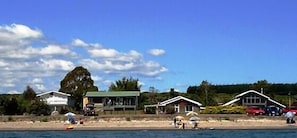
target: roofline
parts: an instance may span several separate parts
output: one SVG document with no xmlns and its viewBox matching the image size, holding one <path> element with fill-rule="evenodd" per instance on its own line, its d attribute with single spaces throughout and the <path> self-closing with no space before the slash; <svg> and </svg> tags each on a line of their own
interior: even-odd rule
<svg viewBox="0 0 297 138">
<path fill-rule="evenodd" d="M 49 91 L 47 92 L 41 93 L 35 96 L 39 96 L 38 97 L 43 95 L 48 94 L 52 92 L 56 93 L 67 96 L 72 96 L 69 94 L 57 91 Z"/>
<path fill-rule="evenodd" d="M 171 103 L 182 99 L 187 101 L 198 105 L 198 106 L 202 106 L 202 104 L 198 102 L 182 96 L 178 96 L 173 98 L 172 98 L 164 101 L 159 104 L 162 106 L 164 106 Z"/>
<path fill-rule="evenodd" d="M 118 97 L 118 95 L 109 95 L 110 93 L 114 94 L 115 93 L 120 93 L 118 94 L 125 93 L 131 94 L 133 95 L 128 95 L 128 97 L 140 96 L 140 91 L 88 91 L 85 95 L 84 97 Z M 103 94 L 103 93 L 107 95 L 87 95 L 89 94 L 93 94 L 91 93 L 100 94 L 98 93 Z M 125 94 L 124 96 L 126 97 Z"/>
<path fill-rule="evenodd" d="M 249 91 L 242 92 L 242 93 L 235 96 L 235 98 L 237 98 L 251 92 L 258 94 L 264 97 L 269 99 L 270 97 L 267 96 L 262 93 L 258 92 L 254 90 L 247 90 Z"/>
<path fill-rule="evenodd" d="M 238 101 L 239 100 L 240 100 L 239 96 L 240 97 L 248 93 L 252 92 L 262 96 L 266 98 L 268 98 L 266 99 L 284 108 L 285 106 L 286 108 L 286 106 L 274 100 L 267 96 L 262 93 L 258 92 L 254 90 L 249 90 L 245 92 L 243 92 L 235 96 L 236 99 L 234 99 L 222 105 L 224 106 L 229 105 Z"/>
</svg>

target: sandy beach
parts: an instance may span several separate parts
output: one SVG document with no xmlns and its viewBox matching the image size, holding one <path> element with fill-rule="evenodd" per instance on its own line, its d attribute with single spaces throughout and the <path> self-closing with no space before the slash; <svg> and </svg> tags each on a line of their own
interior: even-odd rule
<svg viewBox="0 0 297 138">
<path fill-rule="evenodd" d="M 112 119 L 105 120 L 107 119 L 91 120 L 84 120 L 83 124 L 77 124 L 71 125 L 75 128 L 72 130 L 128 130 L 151 129 L 165 129 L 169 130 L 176 129 L 180 129 L 173 126 L 173 121 L 169 120 L 128 120 L 116 118 Z M 199 121 L 198 129 L 295 129 L 296 125 L 294 124 L 290 125 L 286 124 L 285 119 L 263 118 L 251 118 L 247 119 L 225 120 L 208 119 Z M 70 125 L 65 121 L 51 121 L 47 122 L 33 121 L 8 121 L 6 122 L 0 122 L 0 130 L 4 131 L 15 130 L 65 130 Z M 193 130 L 193 125 L 188 121 L 183 121 L 186 125 L 185 129 L 189 130 Z"/>
</svg>

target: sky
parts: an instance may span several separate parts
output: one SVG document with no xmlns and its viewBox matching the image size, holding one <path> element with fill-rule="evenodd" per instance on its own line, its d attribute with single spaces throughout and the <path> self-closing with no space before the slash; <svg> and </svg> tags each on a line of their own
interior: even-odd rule
<svg viewBox="0 0 297 138">
<path fill-rule="evenodd" d="M 107 90 L 110 84 L 125 77 L 131 77 L 139 80 L 141 91 L 147 91 L 150 87 L 154 87 L 161 92 L 167 91 L 171 88 L 184 93 L 189 86 L 198 86 L 204 79 L 214 85 L 254 83 L 260 80 L 266 80 L 270 83 L 297 83 L 297 0 L 282 1 L 276 0 L 207 0 L 142 0 L 70 0 L 28 0 L 24 1 L 14 0 L 1 0 L 0 17 L 0 93 L 22 93 L 28 85 L 38 93 L 54 90 L 59 90 L 61 80 L 63 80 L 66 74 L 78 66 L 82 66 L 90 72 L 95 85 L 100 91 Z"/>
</svg>

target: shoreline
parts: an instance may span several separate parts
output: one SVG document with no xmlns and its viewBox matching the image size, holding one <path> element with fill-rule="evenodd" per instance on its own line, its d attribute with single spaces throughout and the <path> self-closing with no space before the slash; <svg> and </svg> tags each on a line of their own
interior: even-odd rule
<svg viewBox="0 0 297 138">
<path fill-rule="evenodd" d="M 172 121 L 166 120 L 153 120 L 149 121 L 145 120 L 129 120 L 131 121 L 124 120 L 120 120 L 116 119 L 105 121 L 107 120 L 87 120 L 82 124 L 68 124 L 64 121 L 52 121 L 46 122 L 34 121 L 20 121 L 4 122 L 0 122 L 0 131 L 66 131 L 119 131 L 123 130 L 127 131 L 144 130 L 142 131 L 149 130 L 156 130 L 177 131 L 175 130 L 182 131 L 192 131 L 215 130 L 276 130 L 293 129 L 297 129 L 296 124 L 286 124 L 285 119 L 267 119 L 265 118 L 261 119 L 257 119 L 252 118 L 248 119 L 242 119 L 234 121 L 226 120 L 214 120 L 210 119 L 206 121 L 199 121 L 198 129 L 192 129 L 193 125 L 190 123 L 185 121 L 186 126 L 185 129 L 175 128 Z M 70 125 L 73 126 L 73 129 L 67 129 Z"/>
</svg>

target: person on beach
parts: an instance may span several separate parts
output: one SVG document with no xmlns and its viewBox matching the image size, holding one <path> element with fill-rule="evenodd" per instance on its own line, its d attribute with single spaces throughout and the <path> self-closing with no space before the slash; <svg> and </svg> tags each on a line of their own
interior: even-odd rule
<svg viewBox="0 0 297 138">
<path fill-rule="evenodd" d="M 185 129 L 185 123 L 182 123 L 182 128 Z"/>
<path fill-rule="evenodd" d="M 195 121 L 193 129 L 197 129 L 198 127 L 198 123 L 196 122 Z"/>
<path fill-rule="evenodd" d="M 178 119 L 174 118 L 174 125 L 176 129 L 177 120 Z"/>
</svg>

